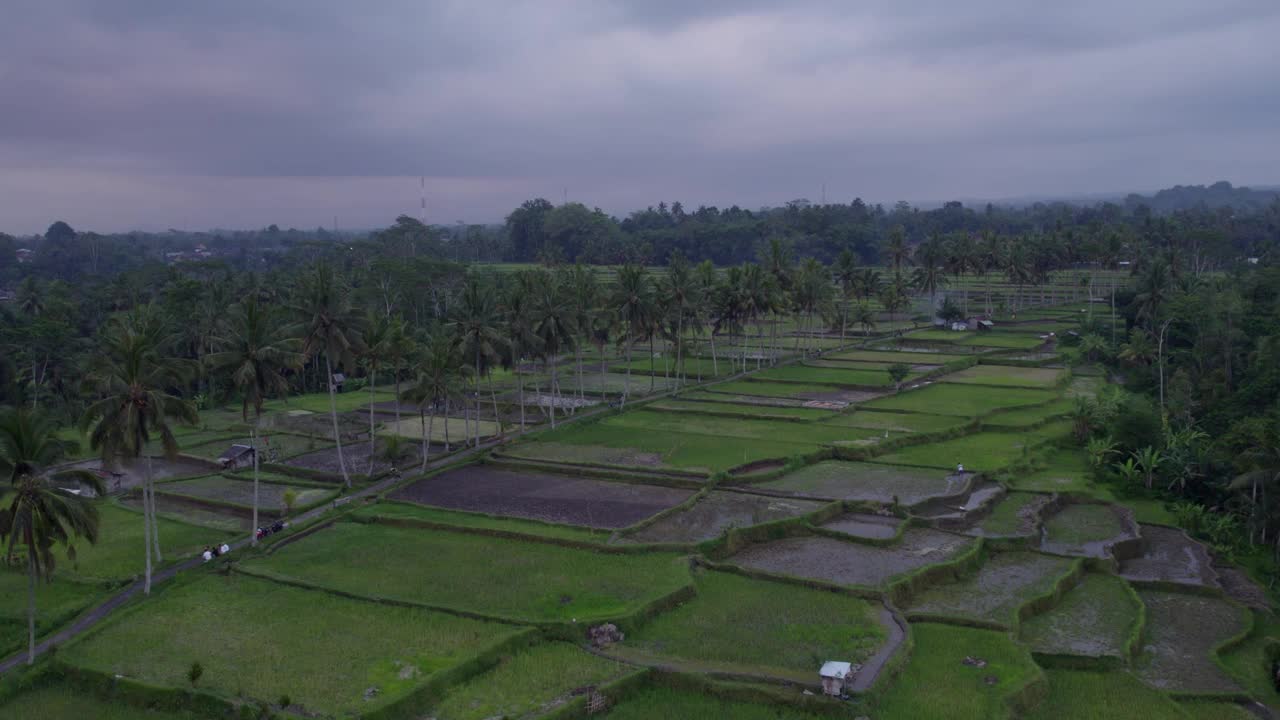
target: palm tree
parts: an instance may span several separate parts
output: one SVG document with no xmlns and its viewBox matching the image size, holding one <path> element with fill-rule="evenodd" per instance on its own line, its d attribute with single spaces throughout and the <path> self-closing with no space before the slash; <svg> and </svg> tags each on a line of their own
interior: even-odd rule
<svg viewBox="0 0 1280 720">
<path fill-rule="evenodd" d="M 574 325 L 578 333 L 578 341 L 574 342 L 578 396 L 580 401 L 585 399 L 583 376 L 582 348 L 590 339 L 590 335 L 600 309 L 600 287 L 593 269 L 578 263 L 569 272 L 563 283 L 572 306 Z M 602 357 L 598 360 L 603 363 Z"/>
<path fill-rule="evenodd" d="M 1164 262 L 1158 260 L 1149 265 L 1139 276 L 1137 294 L 1134 299 L 1137 306 L 1137 319 L 1146 321 L 1146 325 L 1149 330 L 1154 330 L 1155 326 L 1159 321 L 1160 311 L 1170 294 L 1172 285 L 1169 268 Z"/>
<path fill-rule="evenodd" d="M 69 559 L 74 563 L 76 558 L 74 539 L 83 538 L 93 545 L 99 536 L 97 508 L 86 498 L 54 485 L 44 473 L 49 464 L 58 460 L 68 446 L 57 439 L 54 425 L 46 418 L 24 410 L 10 410 L 0 415 L 0 472 L 10 477 L 12 495 L 7 508 L 0 508 L 0 539 L 7 542 L 6 556 L 9 564 L 16 564 L 18 548 L 25 549 L 28 573 L 28 666 L 35 663 L 36 582 L 39 577 L 50 583 L 57 563 L 53 551 L 57 544 L 64 545 Z M 92 473 L 77 471 L 68 474 L 100 496 L 104 490 L 100 482 Z"/>
<path fill-rule="evenodd" d="M 778 287 L 773 276 L 764 272 L 760 265 L 748 263 L 742 266 L 741 280 L 740 311 L 743 320 L 754 322 L 760 345 L 760 350 L 756 360 L 758 369 L 764 357 L 764 344 L 763 319 L 780 305 Z M 776 355 L 776 348 L 770 355 Z"/>
<path fill-rule="evenodd" d="M 939 238 L 935 237 L 922 244 L 915 255 L 917 267 L 913 274 L 911 284 L 929 296 L 931 312 L 937 312 L 936 295 L 938 290 L 946 285 L 945 266 L 949 259 L 946 255 L 944 246 Z"/>
<path fill-rule="evenodd" d="M 370 401 L 368 409 L 369 431 L 368 475 L 372 476 L 375 459 L 375 412 L 377 371 L 385 362 L 390 352 L 389 348 L 391 321 L 388 315 L 371 311 L 366 314 L 363 351 L 361 356 L 368 371 L 367 385 L 368 385 Z"/>
<path fill-rule="evenodd" d="M 167 457 L 176 457 L 179 448 L 170 423 L 174 420 L 192 425 L 199 421 L 193 404 L 169 393 L 169 389 L 182 386 L 191 377 L 191 363 L 163 354 L 163 329 L 156 320 L 157 316 L 149 306 L 144 306 L 136 312 L 114 322 L 103 338 L 104 351 L 86 380 L 99 398 L 86 409 L 81 421 L 81 431 L 90 429 L 90 446 L 101 454 L 104 465 L 113 464 L 119 457 L 136 462 L 154 436 L 158 438 Z M 150 594 L 153 545 L 157 562 L 162 562 L 159 543 L 151 462 L 148 454 L 143 487 L 144 543 L 146 547 L 144 593 Z"/>
<path fill-rule="evenodd" d="M 406 359 L 416 351 L 416 347 L 407 325 L 403 317 L 399 315 L 393 315 L 390 319 L 386 337 L 384 341 L 384 351 L 386 362 L 390 364 L 393 372 L 394 394 L 397 399 L 395 407 L 395 421 L 398 428 L 400 420 L 400 406 L 398 400 L 400 396 L 402 367 Z"/>
<path fill-rule="evenodd" d="M 876 325 L 875 319 L 876 315 L 870 304 L 864 301 L 855 305 L 850 316 L 850 320 L 860 326 L 864 335 L 869 335 Z"/>
<path fill-rule="evenodd" d="M 967 288 L 963 286 L 965 276 L 971 272 L 976 272 L 980 264 L 979 254 L 972 237 L 967 233 L 959 233 L 950 240 L 944 258 L 944 262 L 947 268 L 961 283 L 962 303 L 965 314 L 968 315 L 968 293 Z"/>
<path fill-rule="evenodd" d="M 247 423 L 251 407 L 254 414 L 251 430 L 251 442 L 253 449 L 253 481 L 252 528 L 258 528 L 259 488 L 259 462 L 256 438 L 265 401 L 270 396 L 287 397 L 289 385 L 284 372 L 301 370 L 304 360 L 298 339 L 289 336 L 281 326 L 274 323 L 255 294 L 249 294 L 242 301 L 231 306 L 228 311 L 228 317 L 214 343 L 219 350 L 204 359 L 211 370 L 230 370 L 232 383 L 242 395 L 242 417 Z M 256 534 L 252 541 L 256 545 Z"/>
<path fill-rule="evenodd" d="M 718 376 L 718 362 L 715 344 L 716 326 L 712 321 L 714 312 L 715 296 L 719 289 L 719 285 L 714 266 L 710 260 L 705 260 L 694 267 L 694 273 L 695 292 L 702 301 L 695 305 L 693 319 L 699 331 L 709 325 L 708 334 L 713 363 L 713 375 Z"/>
<path fill-rule="evenodd" d="M 668 301 L 669 319 L 672 323 L 672 328 L 676 349 L 676 372 L 679 383 L 684 380 L 684 336 L 686 320 L 696 312 L 696 308 L 702 301 L 699 292 L 699 285 L 690 268 L 688 263 L 681 254 L 675 253 L 671 259 L 668 274 L 660 283 L 659 293 Z"/>
<path fill-rule="evenodd" d="M 362 347 L 359 318 L 352 307 L 349 288 L 330 266 L 322 261 L 305 274 L 289 307 L 299 321 L 289 331 L 302 340 L 302 351 L 307 358 L 314 358 L 321 354 L 325 357 L 326 383 L 329 396 L 333 431 L 344 487 L 351 488 L 351 482 L 344 458 L 337 415 L 334 376 L 334 364 L 350 368 L 355 367 L 355 359 Z"/>
<path fill-rule="evenodd" d="M 466 367 L 458 353 L 457 346 L 448 335 L 442 332 L 434 332 L 427 340 L 418 364 L 419 371 L 415 383 L 405 390 L 403 398 L 415 403 L 419 409 L 421 428 L 421 471 L 426 473 L 429 457 L 430 439 L 433 435 L 434 418 L 438 407 L 443 404 L 445 412 L 446 434 L 447 439 L 448 408 L 451 401 L 462 396 L 463 378 L 462 368 Z M 449 450 L 446 438 L 446 452 Z M 398 403 L 402 396 L 397 396 Z"/>
<path fill-rule="evenodd" d="M 524 357 L 534 355 L 540 351 L 541 341 L 534 331 L 532 307 L 532 290 L 534 283 L 528 281 L 526 273 L 516 275 L 504 294 L 505 315 L 503 331 L 507 341 L 505 358 L 509 358 L 517 383 L 518 402 L 520 407 L 520 427 L 523 432 L 526 426 L 525 401 L 523 392 L 524 376 L 520 366 Z"/>
<path fill-rule="evenodd" d="M 546 282 L 541 283 L 535 294 L 533 306 L 534 320 L 534 332 L 541 340 L 542 351 L 548 362 L 551 370 L 551 401 L 550 406 L 551 428 L 556 426 L 556 410 L 559 397 L 558 368 L 557 357 L 565 349 L 574 345 L 577 329 L 575 321 L 575 308 L 560 285 L 548 277 Z"/>
<path fill-rule="evenodd" d="M 889 258 L 890 264 L 896 274 L 900 274 L 903 265 L 910 263 L 911 250 L 906 241 L 904 228 L 898 224 L 890 230 L 888 241 L 885 247 L 885 252 Z"/>
<path fill-rule="evenodd" d="M 1147 446 L 1131 453 L 1132 458 L 1141 471 L 1146 489 L 1151 490 L 1153 486 L 1154 478 L 1165 459 L 1161 452 L 1150 446 Z"/>
<path fill-rule="evenodd" d="M 880 272 L 872 268 L 868 268 L 861 271 L 855 280 L 855 294 L 864 301 L 868 301 L 871 298 L 879 295 L 883 282 L 882 276 Z"/>
<path fill-rule="evenodd" d="M 463 357 L 473 364 L 474 402 L 476 421 L 474 429 L 474 442 L 478 446 L 480 442 L 480 396 L 478 384 L 481 377 L 489 373 L 500 358 L 500 353 L 506 342 L 500 330 L 501 319 L 498 308 L 496 288 L 490 282 L 483 282 L 477 277 L 471 275 L 467 280 L 452 312 L 450 327 Z M 495 424 L 499 420 L 495 414 Z"/>
<path fill-rule="evenodd" d="M 629 263 L 619 268 L 617 275 L 617 284 L 614 294 L 612 306 L 620 322 L 625 328 L 624 334 L 620 341 L 626 344 L 626 374 L 625 387 L 621 400 L 621 407 L 624 407 L 631 388 L 631 367 L 634 342 L 650 321 L 655 305 L 652 283 L 647 269 L 640 265 Z"/>
</svg>

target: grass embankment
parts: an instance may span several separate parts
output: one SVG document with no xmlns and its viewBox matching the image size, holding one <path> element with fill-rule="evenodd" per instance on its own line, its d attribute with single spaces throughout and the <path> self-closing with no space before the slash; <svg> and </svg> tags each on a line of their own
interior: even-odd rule
<svg viewBox="0 0 1280 720">
<path fill-rule="evenodd" d="M 245 563 L 248 571 L 258 570 L 360 595 L 390 598 L 530 621 L 586 621 L 626 614 L 689 583 L 688 563 L 672 553 L 609 555 L 585 550 L 437 530 L 410 529 L 342 522 L 286 547 L 270 556 Z"/>
<path fill-rule="evenodd" d="M 706 572 L 696 577 L 697 597 L 659 616 L 628 636 L 621 650 L 642 655 L 692 661 L 695 665 L 761 672 L 797 678 L 812 683 L 814 670 L 825 660 L 833 658 L 860 663 L 876 651 L 887 633 L 878 620 L 879 604 L 859 598 L 787 584 L 756 580 L 728 573 Z"/>
<path fill-rule="evenodd" d="M 195 661 L 204 666 L 200 686 L 228 696 L 241 695 L 270 702 L 286 694 L 310 712 L 342 715 L 370 709 L 364 695 L 367 688 L 378 687 L 378 701 L 392 700 L 410 691 L 431 673 L 456 664 L 513 634 L 511 626 L 460 618 L 448 614 L 369 603 L 232 574 L 229 578 L 210 576 L 166 589 L 149 601 L 129 608 L 83 639 L 60 650 L 59 657 L 75 665 L 175 688 L 188 687 L 187 671 Z"/>
<path fill-rule="evenodd" d="M 471 528 L 585 542 L 605 542 L 613 531 L 551 524 L 516 518 L 510 518 L 436 508 L 400 502 L 382 502 L 360 508 L 353 515 L 360 518 L 385 518 L 391 520 L 408 520 L 466 528 Z"/>
<path fill-rule="evenodd" d="M 924 387 L 877 399 L 865 404 L 864 408 L 870 410 L 890 410 L 970 417 L 978 417 L 1000 409 L 1022 407 L 1045 403 L 1055 398 L 1050 391 L 1027 388 L 997 388 L 949 383 L 934 383 Z"/>
</svg>

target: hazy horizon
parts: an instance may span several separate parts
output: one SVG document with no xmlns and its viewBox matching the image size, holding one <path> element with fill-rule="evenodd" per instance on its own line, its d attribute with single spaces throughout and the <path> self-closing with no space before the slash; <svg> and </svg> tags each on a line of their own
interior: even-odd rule
<svg viewBox="0 0 1280 720">
<path fill-rule="evenodd" d="M 1223 180 L 1246 186 L 1275 184 L 1280 150 L 1280 69 L 1271 46 L 1280 26 L 1280 5 L 1263 0 L 1237 0 L 1211 6 L 1183 0 L 1031 7 L 1009 0 L 982 0 L 971 4 L 805 1 L 777 9 L 762 1 L 687 3 L 567 0 L 505 3 L 501 11 L 467 2 L 389 3 L 362 9 L 334 2 L 160 6 L 135 0 L 104 5 L 83 0 L 54 0 L 10 9 L 0 33 L 0 91 L 13 102 L 0 121 L 0 231 L 40 233 L 55 219 L 97 231 L 281 227 L 372 228 L 421 211 L 419 176 L 426 176 L 426 217 L 431 223 L 496 222 L 526 198 L 571 199 L 619 215 L 663 201 L 754 208 L 796 199 L 848 201 L 933 203 L 1120 194 Z"/>
</svg>

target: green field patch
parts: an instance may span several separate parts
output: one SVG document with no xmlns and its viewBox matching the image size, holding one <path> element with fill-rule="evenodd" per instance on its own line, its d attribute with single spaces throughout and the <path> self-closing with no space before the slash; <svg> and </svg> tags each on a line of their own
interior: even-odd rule
<svg viewBox="0 0 1280 720">
<path fill-rule="evenodd" d="M 932 617 L 943 616 L 992 622 L 1012 627 L 1019 607 L 1036 597 L 1050 592 L 1059 578 L 1069 570 L 1074 561 L 1028 552 L 1001 552 L 989 556 L 978 570 L 959 581 L 933 587 L 913 597 L 907 609 L 912 613 L 921 613 Z"/>
<path fill-rule="evenodd" d="M 250 507 L 253 503 L 254 490 L 252 481 L 218 475 L 161 483 L 156 486 L 158 493 L 191 497 L 212 502 Z M 283 511 L 286 507 L 284 496 L 286 492 L 293 492 L 296 496 L 293 506 L 297 508 L 313 505 L 336 495 L 336 489 L 327 489 L 287 485 L 264 482 L 260 480 L 258 486 L 259 508 L 271 511 Z"/>
<path fill-rule="evenodd" d="M 834 414 L 831 410 L 801 407 L 774 407 L 745 403 L 723 402 L 713 402 L 698 400 L 668 399 L 654 402 L 645 406 L 645 410 L 684 413 L 719 415 L 729 417 L 748 416 L 764 419 L 780 419 L 817 420 L 830 417 Z"/>
<path fill-rule="evenodd" d="M 708 540 L 719 536 L 730 528 L 741 528 L 812 513 L 823 507 L 828 503 L 724 491 L 712 491 L 698 500 L 693 506 L 665 516 L 626 537 L 632 541 L 657 543 L 668 542 L 687 543 Z"/>
<path fill-rule="evenodd" d="M 458 527 L 497 531 L 586 542 L 605 542 L 613 531 L 546 523 L 516 518 L 492 516 L 484 514 L 443 509 L 402 502 L 379 502 L 359 508 L 352 515 L 360 518 L 414 521 Z"/>
<path fill-rule="evenodd" d="M 1059 399 L 1045 405 L 1032 407 L 993 414 L 983 419 L 983 426 L 1000 429 L 1012 428 L 1017 429 L 1036 425 L 1054 419 L 1064 417 L 1070 414 L 1074 408 L 1074 401 L 1070 399 Z"/>
<path fill-rule="evenodd" d="M 875 361 L 853 360 L 824 357 L 820 359 L 806 359 L 804 365 L 808 367 L 866 371 L 887 372 L 887 368 L 895 364 L 891 362 Z M 920 363 L 907 363 L 913 365 Z"/>
<path fill-rule="evenodd" d="M 1254 613 L 1255 628 L 1249 639 L 1220 655 L 1222 665 L 1236 681 L 1256 698 L 1273 708 L 1280 707 L 1280 694 L 1274 686 L 1268 647 L 1280 641 L 1280 620 L 1270 613 Z"/>
<path fill-rule="evenodd" d="M 90 634 L 58 651 L 63 662 L 173 688 L 190 686 L 186 674 L 194 661 L 204 666 L 200 685 L 228 696 L 242 695 L 271 702 L 285 694 L 312 713 L 348 714 L 366 711 L 374 704 L 364 699 L 366 688 L 379 687 L 379 703 L 402 697 L 434 672 L 456 664 L 513 634 L 512 626 L 461 618 L 443 613 L 371 603 L 237 575 L 226 577 L 210 576 L 168 588 L 145 603 L 131 607 Z"/>
<path fill-rule="evenodd" d="M 827 355 L 826 357 L 837 360 L 843 360 L 888 363 L 905 363 L 909 365 L 924 364 L 932 364 L 939 365 L 956 360 L 956 355 L 938 353 L 903 351 L 863 350 L 854 350 Z"/>
<path fill-rule="evenodd" d="M 484 720 L 490 718 L 518 718 L 539 714 L 566 700 L 575 689 L 602 684 L 630 672 L 633 668 L 614 661 L 595 656 L 569 643 L 553 642 L 529 647 L 502 659 L 497 666 L 450 689 L 428 715 L 439 720 Z"/>
<path fill-rule="evenodd" d="M 20 693 L 14 698 L 0 705 L 0 717 L 33 720 L 195 720 L 201 716 L 179 711 L 167 711 L 156 709 L 144 709 L 114 700 L 104 699 L 64 684 L 46 685 Z"/>
<path fill-rule="evenodd" d="M 824 461 L 795 470 L 778 479 L 756 485 L 755 487 L 794 494 L 798 496 L 837 500 L 857 500 L 890 503 L 897 501 L 906 505 L 912 505 L 934 497 L 953 495 L 962 492 L 968 484 L 965 478 L 934 470 L 899 467 L 889 465 L 832 460 Z"/>
<path fill-rule="evenodd" d="M 1249 711 L 1239 704 L 1228 702 L 1211 702 L 1188 700 L 1179 704 L 1189 720 L 1255 720 L 1258 716 Z"/>
<path fill-rule="evenodd" d="M 633 653 L 650 658 L 671 658 L 730 671 L 756 667 L 767 673 L 793 677 L 802 682 L 812 682 L 815 671 L 824 660 L 836 658 L 855 663 L 865 662 L 883 643 L 887 633 L 880 620 L 880 603 L 859 598 L 788 584 L 748 579 L 739 575 L 711 571 L 696 577 L 697 596 L 675 609 L 662 614 L 627 636 L 620 653 L 625 658 Z"/>
<path fill-rule="evenodd" d="M 287 400 L 268 400 L 264 408 L 270 412 L 301 410 L 317 413 L 331 413 L 330 395 L 326 392 L 290 396 Z M 394 393 L 384 392 L 371 393 L 364 389 L 338 393 L 333 396 L 337 411 L 340 413 L 366 409 L 371 402 L 376 403 L 396 400 Z"/>
<path fill-rule="evenodd" d="M 247 441 L 247 437 L 243 434 L 234 433 L 223 430 L 189 430 L 188 432 L 178 435 L 176 439 L 181 453 L 207 459 L 215 459 L 233 443 Z M 144 455 L 150 455 L 159 456 L 164 454 L 164 447 L 158 440 L 154 440 L 145 446 Z"/>
<path fill-rule="evenodd" d="M 1080 554 L 1100 556 L 1106 542 L 1126 537 L 1129 532 L 1116 508 L 1108 504 L 1070 504 L 1050 516 L 1045 522 L 1042 549 L 1063 554 Z"/>
<path fill-rule="evenodd" d="M 1027 649 L 1017 645 L 1003 632 L 925 623 L 912 625 L 914 647 L 905 668 L 876 700 L 871 716 L 879 720 L 913 720 L 944 717 L 948 720 L 997 720 L 1012 717 L 1007 698 L 1040 674 Z M 985 661 L 982 667 L 964 664 L 966 657 Z"/>
<path fill-rule="evenodd" d="M 1245 610 L 1218 598 L 1150 590 L 1140 590 L 1139 594 L 1146 607 L 1147 620 L 1142 655 L 1136 664 L 1136 674 L 1151 686 L 1168 691 L 1193 692 L 1237 692 L 1239 687 L 1211 658 L 1212 648 L 1247 628 L 1249 621 Z"/>
<path fill-rule="evenodd" d="M 974 347 L 1017 349 L 1023 349 L 1028 350 L 1039 347 L 1045 344 L 1045 340 L 1036 335 L 1017 335 L 1010 333 L 999 333 L 986 332 L 982 333 L 966 333 L 966 337 L 956 341 L 955 345 Z"/>
<path fill-rule="evenodd" d="M 922 433 L 948 432 L 969 424 L 971 420 L 963 417 L 917 413 L 881 412 L 859 408 L 854 412 L 842 414 L 824 421 L 825 424 L 858 428 L 888 430 L 893 432 Z"/>
<path fill-rule="evenodd" d="M 937 343 L 950 343 L 961 339 L 969 335 L 976 334 L 966 331 L 958 331 L 938 329 L 930 329 L 928 330 L 921 330 L 909 333 L 904 336 L 905 339 L 915 341 L 925 341 Z"/>
<path fill-rule="evenodd" d="M 993 386 L 1012 386 L 1038 388 L 1051 388 L 1057 383 L 1063 371 L 1054 369 L 1017 367 L 994 365 L 977 365 L 947 375 L 942 378 L 943 382 Z"/>
<path fill-rule="evenodd" d="M 104 586 L 92 583 L 77 582 L 70 578 L 59 576 L 51 582 L 38 581 L 35 588 L 36 604 L 36 632 L 38 637 L 60 626 L 104 596 L 107 591 Z M 28 577 L 24 563 L 18 567 L 0 566 L 0 658 L 21 648 L 26 649 L 28 637 Z M 70 567 L 70 563 L 61 553 L 57 553 L 58 567 Z"/>
<path fill-rule="evenodd" d="M 811 383 L 844 387 L 870 386 L 875 387 L 890 387 L 894 383 L 887 371 L 870 369 L 863 370 L 827 367 L 815 367 L 803 364 L 792 364 L 785 366 L 767 369 L 754 374 L 753 377 L 765 381 L 779 381 L 801 383 Z"/>
<path fill-rule="evenodd" d="M 416 415 L 402 417 L 398 424 L 393 420 L 384 424 L 384 429 L 378 434 L 387 435 L 395 435 L 412 440 L 421 440 L 425 426 L 428 430 L 429 440 L 438 443 L 444 443 L 447 436 L 456 442 L 461 439 L 477 433 L 482 437 L 491 437 L 500 433 L 502 427 L 497 422 L 482 420 L 470 420 L 460 417 L 450 417 L 422 418 Z"/>
<path fill-rule="evenodd" d="M 99 515 L 99 541 L 93 545 L 83 542 L 76 542 L 77 561 L 73 564 L 68 561 L 60 562 L 60 567 L 81 577 L 116 580 L 140 576 L 144 573 L 145 551 L 143 540 L 143 515 L 104 501 L 97 504 Z M 167 563 L 194 555 L 204 546 L 214 544 L 231 537 L 230 533 L 186 523 L 167 520 L 162 517 L 158 522 L 161 549 Z"/>
<path fill-rule="evenodd" d="M 807 400 L 800 398 L 778 397 L 769 397 L 718 392 L 713 388 L 708 390 L 695 390 L 683 393 L 679 396 L 679 400 L 690 401 L 708 401 L 764 408 L 793 407 L 803 407 Z"/>
<path fill-rule="evenodd" d="M 935 383 L 919 388 L 867 402 L 863 407 L 872 410 L 891 410 L 970 417 L 982 416 L 996 410 L 1042 404 L 1055 399 L 1051 393 L 1043 390 L 1016 388 L 995 388 L 949 383 Z"/>
<path fill-rule="evenodd" d="M 822 536 L 789 538 L 750 546 L 729 559 L 730 563 L 775 574 L 818 580 L 836 585 L 872 588 L 882 587 L 891 579 L 922 567 L 951 560 L 972 546 L 972 539 L 925 528 L 912 528 L 905 531 L 897 542 L 889 546 L 875 546 Z"/>
<path fill-rule="evenodd" d="M 1138 718 L 1145 720 L 1189 720 L 1182 708 L 1167 696 L 1144 685 L 1127 671 L 1098 672 L 1082 670 L 1050 669 L 1046 672 L 1050 693 L 1031 712 L 1024 716 L 1025 720 L 1131 720 Z M 1231 716 L 1208 716 L 1225 720 Z"/>
<path fill-rule="evenodd" d="M 339 523 L 262 559 L 247 562 L 246 567 L 352 593 L 468 610 L 491 615 L 533 621 L 586 621 L 629 614 L 647 602 L 667 594 L 688 583 L 688 565 L 672 553 L 612 555 L 573 548 L 436 530 L 410 529 L 352 523 Z"/>
<path fill-rule="evenodd" d="M 727 382 L 714 385 L 709 388 L 710 392 L 751 396 L 791 398 L 803 399 L 807 396 L 831 394 L 836 389 L 831 386 L 812 382 L 805 383 L 773 382 L 746 379 Z"/>
<path fill-rule="evenodd" d="M 598 464 L 652 468 L 670 468 L 698 472 L 710 472 L 729 468 L 763 459 L 784 458 L 813 451 L 818 446 L 808 443 L 802 444 L 757 438 L 730 437 L 649 429 L 603 422 L 576 425 L 542 436 L 538 441 L 519 444 L 503 450 L 505 455 L 574 464 Z"/>
<path fill-rule="evenodd" d="M 627 695 L 614 707 L 602 716 L 606 720 L 703 720 L 719 719 L 748 720 L 824 720 L 831 717 L 828 713 L 817 714 L 787 707 L 736 700 L 698 692 L 662 687 L 648 687 L 638 692 Z"/>
<path fill-rule="evenodd" d="M 1124 580 L 1112 575 L 1090 573 L 1077 585 L 1066 593 L 1058 603 L 1048 611 L 1025 620 L 1020 627 L 1020 639 L 1035 651 L 1047 654 L 1126 658 L 1128 636 L 1137 620 L 1139 608 Z"/>
<path fill-rule="evenodd" d="M 985 536 L 1025 536 L 1037 532 L 1039 514 L 1040 510 L 1048 500 L 1048 496 L 1036 493 L 1018 492 L 1010 492 L 1000 499 L 978 526 L 981 534 Z"/>
<path fill-rule="evenodd" d="M 984 431 L 961 437 L 930 444 L 905 447 L 889 454 L 877 457 L 878 462 L 939 468 L 944 469 L 963 464 L 967 470 L 986 471 L 996 471 L 1025 458 L 1031 449 L 1044 442 L 1047 438 L 1039 431 L 1018 433 Z"/>
<path fill-rule="evenodd" d="M 709 357 L 686 357 L 682 359 L 684 374 L 687 378 L 705 377 L 732 374 L 731 363 L 721 357 L 714 360 Z M 630 364 L 633 373 L 647 373 L 652 372 L 660 376 L 675 376 L 681 367 L 673 353 L 659 358 L 655 358 L 651 364 L 649 359 L 634 359 Z M 625 362 L 611 364 L 609 370 L 616 373 L 625 373 L 628 366 Z M 573 383 L 576 388 L 576 376 Z M 584 370 L 584 385 L 586 372 Z"/>
<path fill-rule="evenodd" d="M 764 419 L 730 418 L 693 415 L 674 415 L 641 409 L 612 417 L 599 424 L 608 426 L 660 431 L 684 435 L 695 434 L 725 439 L 730 438 L 756 439 L 810 445 L 845 443 L 874 436 L 872 432 L 864 432 L 851 428 L 815 423 L 780 421 Z"/>
</svg>

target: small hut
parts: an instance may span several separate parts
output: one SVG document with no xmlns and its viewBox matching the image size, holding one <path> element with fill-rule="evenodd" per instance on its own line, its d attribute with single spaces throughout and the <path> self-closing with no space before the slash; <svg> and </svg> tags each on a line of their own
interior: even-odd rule
<svg viewBox="0 0 1280 720">
<path fill-rule="evenodd" d="M 229 449 L 225 451 L 219 456 L 218 461 L 223 470 L 234 470 L 252 466 L 254 450 L 251 446 L 242 444 L 233 444 Z"/>
<path fill-rule="evenodd" d="M 345 374 L 340 372 L 336 373 L 333 373 L 331 377 L 331 386 L 335 393 L 341 393 L 346 380 Z"/>
<path fill-rule="evenodd" d="M 821 668 L 820 673 L 824 695 L 839 696 L 844 693 L 844 683 L 852 681 L 854 673 L 853 667 L 850 662 L 826 661 Z"/>
</svg>

